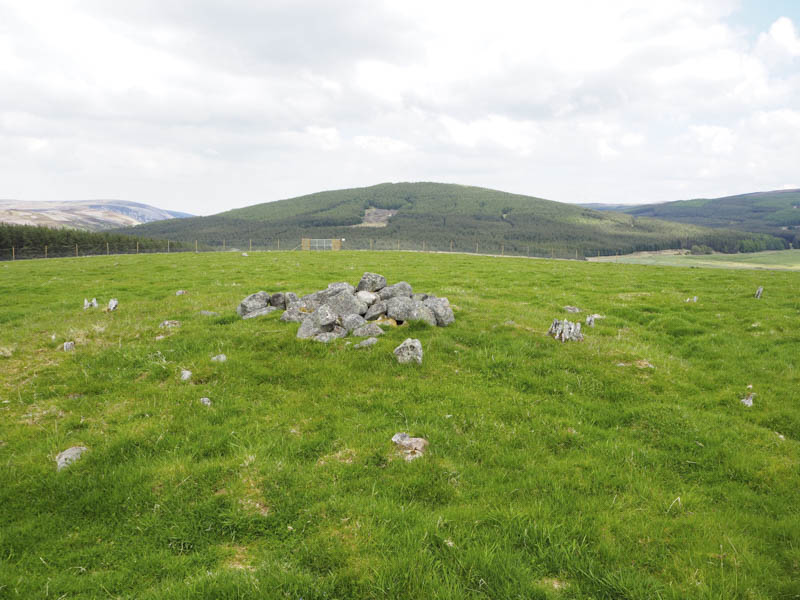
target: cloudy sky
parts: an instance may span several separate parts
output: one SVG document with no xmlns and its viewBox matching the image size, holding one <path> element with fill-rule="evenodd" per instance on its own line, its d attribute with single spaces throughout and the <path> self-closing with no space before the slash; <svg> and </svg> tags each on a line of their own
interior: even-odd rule
<svg viewBox="0 0 800 600">
<path fill-rule="evenodd" d="M 201 214 L 328 189 L 371 185 L 387 181 L 437 181 L 477 185 L 569 202 L 641 203 L 800 186 L 800 3 L 796 0 L 525 0 L 138 0 L 132 3 L 103 0 L 0 0 L 0 198 L 31 200 L 118 198 Z"/>
</svg>

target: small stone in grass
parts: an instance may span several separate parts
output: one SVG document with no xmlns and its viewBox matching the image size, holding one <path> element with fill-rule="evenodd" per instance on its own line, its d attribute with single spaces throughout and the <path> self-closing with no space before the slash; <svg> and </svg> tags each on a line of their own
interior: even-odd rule
<svg viewBox="0 0 800 600">
<path fill-rule="evenodd" d="M 73 341 L 68 341 L 63 344 L 63 350 L 66 351 L 73 351 L 75 348 L 75 342 Z"/>
<path fill-rule="evenodd" d="M 406 461 L 412 461 L 422 456 L 426 450 L 429 442 L 423 438 L 417 438 L 411 437 L 406 433 L 396 433 L 392 438 L 392 442 L 395 443 L 404 455 Z"/>
<path fill-rule="evenodd" d="M 580 308 L 574 306 L 568 305 L 564 307 L 564 311 L 571 313 L 577 313 L 581 312 Z"/>
<path fill-rule="evenodd" d="M 168 329 L 180 326 L 180 322 L 176 320 L 165 320 L 158 326 L 161 328 L 166 328 Z"/>
<path fill-rule="evenodd" d="M 212 402 L 211 401 L 208 397 L 203 397 L 199 399 L 201 403 L 206 406 L 211 406 Z"/>
<path fill-rule="evenodd" d="M 247 257 L 249 256 L 247 252 L 243 252 L 242 255 L 243 257 Z"/>
<path fill-rule="evenodd" d="M 227 358 L 225 354 L 218 354 L 220 355 L 213 356 L 211 359 L 212 362 L 226 362 Z"/>
<path fill-rule="evenodd" d="M 753 405 L 753 399 L 757 395 L 753 393 L 749 393 L 746 397 L 741 399 L 742 404 L 743 404 L 747 407 L 752 407 Z"/>
<path fill-rule="evenodd" d="M 119 304 L 117 299 L 113 298 L 109 301 L 109 302 L 108 306 L 106 310 L 109 312 L 116 310 Z"/>
<path fill-rule="evenodd" d="M 219 313 L 213 311 L 203 310 L 202 310 L 198 312 L 200 315 L 205 316 L 211 317 L 215 317 L 219 316 Z"/>
<path fill-rule="evenodd" d="M 176 292 L 176 296 L 186 295 L 187 293 L 187 291 L 185 290 L 179 290 L 177 291 Z"/>
<path fill-rule="evenodd" d="M 88 448 L 81 446 L 73 446 L 56 455 L 57 470 L 59 471 L 68 466 L 79 459 L 84 452 L 88 450 Z"/>
<path fill-rule="evenodd" d="M 418 339 L 407 338 L 405 341 L 395 348 L 393 352 L 398 362 L 402 364 L 413 362 L 420 364 L 422 363 L 423 355 L 423 351 L 421 343 Z"/>
<path fill-rule="evenodd" d="M 180 377 L 181 381 L 186 381 L 190 380 L 192 376 L 192 372 L 185 369 L 181 371 Z"/>
<path fill-rule="evenodd" d="M 354 345 L 354 348 L 364 348 L 369 347 L 376 344 L 379 340 L 375 337 L 370 337 L 365 340 Z"/>
</svg>

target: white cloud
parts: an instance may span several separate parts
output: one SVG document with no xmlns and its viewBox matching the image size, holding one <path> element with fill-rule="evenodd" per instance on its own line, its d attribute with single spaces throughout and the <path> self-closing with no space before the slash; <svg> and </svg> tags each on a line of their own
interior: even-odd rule
<svg viewBox="0 0 800 600">
<path fill-rule="evenodd" d="M 262 3 L 256 0 L 111 3 L 98 0 L 10 0 L 0 5 L 0 165 L 4 175 L 0 196 L 27 199 L 119 197 L 203 213 L 318 190 L 390 180 L 441 180 L 480 185 L 568 201 L 640 202 L 776 188 L 795 179 L 800 128 L 800 43 L 795 22 L 776 13 L 770 29 L 751 41 L 725 20 L 737 10 L 738 0 L 610 0 L 605 3 L 496 0 L 382 1 Z"/>
</svg>

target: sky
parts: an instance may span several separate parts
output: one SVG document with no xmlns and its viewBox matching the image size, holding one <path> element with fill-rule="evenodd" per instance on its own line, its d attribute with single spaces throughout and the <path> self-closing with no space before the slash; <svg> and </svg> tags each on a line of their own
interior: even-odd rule
<svg viewBox="0 0 800 600">
<path fill-rule="evenodd" d="M 138 0 L 134 3 L 99 0 L 0 0 L 0 198 L 26 200 L 123 199 L 201 215 L 331 189 L 366 186 L 389 181 L 432 181 L 474 185 L 562 201 L 635 204 L 800 187 L 800 3 L 796 0 L 560 0 L 433 0 Z"/>
</svg>

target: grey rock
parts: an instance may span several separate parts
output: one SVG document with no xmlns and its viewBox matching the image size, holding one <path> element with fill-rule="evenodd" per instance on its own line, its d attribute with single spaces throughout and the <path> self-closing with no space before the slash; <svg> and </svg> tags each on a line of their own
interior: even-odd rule
<svg viewBox="0 0 800 600">
<path fill-rule="evenodd" d="M 378 342 L 378 338 L 374 337 L 371 337 L 367 339 L 354 345 L 354 348 L 364 348 L 369 347 L 374 345 Z"/>
<path fill-rule="evenodd" d="M 423 302 L 433 313 L 436 320 L 436 324 L 441 327 L 447 326 L 455 321 L 454 315 L 448 299 L 444 297 L 440 298 L 430 296 Z"/>
<path fill-rule="evenodd" d="M 336 314 L 337 317 L 342 318 L 351 314 L 357 314 L 362 315 L 366 313 L 368 308 L 366 304 L 359 301 L 353 293 L 345 290 L 324 301 L 326 305 Z"/>
<path fill-rule="evenodd" d="M 422 456 L 425 452 L 428 446 L 428 441 L 423 438 L 410 437 L 407 433 L 397 433 L 392 437 L 392 441 L 403 454 L 406 461 L 412 461 Z"/>
<path fill-rule="evenodd" d="M 218 354 L 220 355 L 213 356 L 211 359 L 212 362 L 218 362 L 222 363 L 227 361 L 227 358 L 225 354 Z"/>
<path fill-rule="evenodd" d="M 596 326 L 595 325 L 595 316 L 593 315 L 588 315 L 585 322 L 587 326 L 592 327 Z"/>
<path fill-rule="evenodd" d="M 324 343 L 328 343 L 336 339 L 342 338 L 347 335 L 347 331 L 344 328 L 336 326 L 332 331 L 328 332 L 323 332 L 318 334 L 313 337 L 313 340 Z"/>
<path fill-rule="evenodd" d="M 286 309 L 287 308 L 291 305 L 290 304 L 298 302 L 299 299 L 296 293 L 292 292 L 286 292 L 284 295 Z"/>
<path fill-rule="evenodd" d="M 573 306 L 568 305 L 564 307 L 564 311 L 571 313 L 577 313 L 581 312 L 580 308 Z"/>
<path fill-rule="evenodd" d="M 187 293 L 187 291 L 185 290 L 178 290 L 175 295 L 177 296 L 186 295 Z"/>
<path fill-rule="evenodd" d="M 420 301 L 415 301 L 412 315 L 409 321 L 422 321 L 433 327 L 437 326 L 437 320 L 433 311 L 427 306 Z"/>
<path fill-rule="evenodd" d="M 326 305 L 322 305 L 307 318 L 302 323 L 296 336 L 300 339 L 309 339 L 319 334 L 332 331 L 337 320 L 336 314 Z"/>
<path fill-rule="evenodd" d="M 416 293 L 412 295 L 412 299 L 416 301 L 423 302 L 430 297 L 428 296 L 430 295 L 423 293 Z"/>
<path fill-rule="evenodd" d="M 181 370 L 180 379 L 182 381 L 186 381 L 190 380 L 192 376 L 192 372 L 184 369 L 185 370 Z"/>
<path fill-rule="evenodd" d="M 287 310 L 294 308 L 298 309 L 303 312 L 312 313 L 322 305 L 322 301 L 314 295 L 310 294 L 291 302 L 287 301 Z"/>
<path fill-rule="evenodd" d="M 201 310 L 200 312 L 199 310 L 199 314 L 203 316 L 214 317 L 218 317 L 219 313 L 212 311 L 205 310 Z"/>
<path fill-rule="evenodd" d="M 63 343 L 63 351 L 73 351 L 75 348 L 75 342 L 73 341 L 68 341 Z"/>
<path fill-rule="evenodd" d="M 119 304 L 117 299 L 113 298 L 109 300 L 109 303 L 107 309 L 108 313 L 117 309 Z"/>
<path fill-rule="evenodd" d="M 243 252 L 241 255 L 241 256 L 246 257 L 248 257 L 249 256 L 247 252 Z"/>
<path fill-rule="evenodd" d="M 760 299 L 762 297 L 763 291 L 764 290 L 763 286 L 759 286 L 756 291 L 755 296 L 756 299 Z"/>
<path fill-rule="evenodd" d="M 89 308 L 93 308 L 98 306 L 97 298 L 93 298 L 90 303 L 85 297 L 84 302 L 83 310 L 84 309 L 85 310 Z"/>
<path fill-rule="evenodd" d="M 386 287 L 387 282 L 385 277 L 379 274 L 367 272 L 365 272 L 358 284 L 357 291 L 376 292 Z"/>
<path fill-rule="evenodd" d="M 572 323 L 565 319 L 563 320 L 554 319 L 547 333 L 548 335 L 552 335 L 555 339 L 563 342 L 570 341 L 583 341 L 584 338 L 581 332 L 581 324 L 578 322 Z"/>
<path fill-rule="evenodd" d="M 378 294 L 368 291 L 358 291 L 356 294 L 357 299 L 362 302 L 369 306 L 370 306 L 379 300 Z"/>
<path fill-rule="evenodd" d="M 180 322 L 176 320 L 164 320 L 166 321 L 161 322 L 159 326 L 159 328 L 164 328 L 169 329 L 173 328 L 178 327 L 180 326 Z"/>
<path fill-rule="evenodd" d="M 311 313 L 303 312 L 295 306 L 286 310 L 280 317 L 280 321 L 285 322 L 299 322 L 301 323 L 309 317 L 310 317 Z"/>
<path fill-rule="evenodd" d="M 73 446 L 63 451 L 56 456 L 57 470 L 59 471 L 80 459 L 81 455 L 89 449 L 84 446 Z"/>
<path fill-rule="evenodd" d="M 277 292 L 272 294 L 270 298 L 270 306 L 278 308 L 282 310 L 286 308 L 286 294 L 282 292 Z"/>
<path fill-rule="evenodd" d="M 387 300 L 399 296 L 404 296 L 410 298 L 414 294 L 411 285 L 406 282 L 401 281 L 391 286 L 385 287 L 379 291 L 379 295 L 382 300 Z"/>
<path fill-rule="evenodd" d="M 351 331 L 362 326 L 368 322 L 360 315 L 356 314 L 345 315 L 341 320 L 342 325 L 347 331 Z"/>
<path fill-rule="evenodd" d="M 203 397 L 199 399 L 201 403 L 206 406 L 211 406 L 212 404 L 211 400 L 207 397 Z"/>
<path fill-rule="evenodd" d="M 351 335 L 355 337 L 373 337 L 383 335 L 383 331 L 380 326 L 373 322 L 370 322 L 353 330 Z"/>
<path fill-rule="evenodd" d="M 420 364 L 422 363 L 423 353 L 421 342 L 417 339 L 408 338 L 396 348 L 395 348 L 393 352 L 398 362 L 402 364 L 413 362 Z"/>
<path fill-rule="evenodd" d="M 752 393 L 748 393 L 746 397 L 741 399 L 742 404 L 743 404 L 747 407 L 752 407 L 753 405 L 753 399 L 755 398 L 756 394 Z"/>
<path fill-rule="evenodd" d="M 258 293 L 252 294 L 241 301 L 240 305 L 237 308 L 237 313 L 242 317 L 251 312 L 265 308 L 269 305 L 270 295 L 264 291 L 259 291 Z"/>
<path fill-rule="evenodd" d="M 389 317 L 394 319 L 399 322 L 407 321 L 412 319 L 414 315 L 416 306 L 414 301 L 408 296 L 395 296 L 386 301 L 386 315 Z"/>
<path fill-rule="evenodd" d="M 278 310 L 278 308 L 273 306 L 267 306 L 247 313 L 242 316 L 243 319 L 250 319 L 267 315 Z"/>
<path fill-rule="evenodd" d="M 387 308 L 386 302 L 382 301 L 377 301 L 369 307 L 367 311 L 364 316 L 367 321 L 375 320 L 382 316 L 386 314 Z"/>
</svg>

